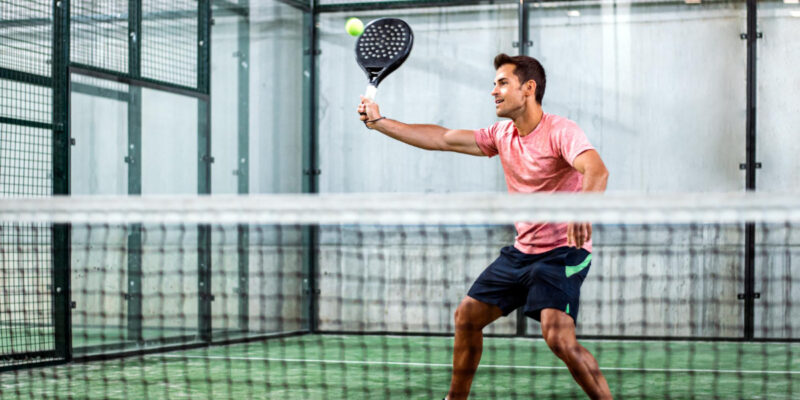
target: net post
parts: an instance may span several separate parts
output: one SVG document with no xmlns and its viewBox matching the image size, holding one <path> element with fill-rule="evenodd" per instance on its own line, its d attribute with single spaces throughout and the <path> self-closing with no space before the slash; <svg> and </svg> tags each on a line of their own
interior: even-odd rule
<svg viewBox="0 0 800 400">
<path fill-rule="evenodd" d="M 755 223 L 749 222 L 745 224 L 745 256 L 744 287 L 744 336 L 745 340 L 750 340 L 754 339 L 754 311 L 755 289 Z"/>
<path fill-rule="evenodd" d="M 69 97 L 70 77 L 69 73 L 70 35 L 70 0 L 53 1 L 53 33 L 52 52 L 53 104 L 52 117 L 53 121 L 52 194 L 56 196 L 70 194 L 69 168 L 70 164 Z M 53 312 L 55 356 L 64 360 L 70 360 L 72 356 L 71 320 L 70 249 L 70 224 L 53 224 L 52 229 L 52 241 L 53 283 L 51 288 Z"/>
<path fill-rule="evenodd" d="M 237 104 L 238 122 L 238 156 L 237 176 L 238 182 L 236 191 L 240 194 L 249 194 L 249 117 L 250 113 L 249 100 L 249 66 L 250 28 L 249 17 L 242 15 L 237 21 L 237 53 L 239 58 L 238 67 L 238 100 Z M 241 331 L 247 332 L 249 328 L 249 225 L 240 224 L 237 228 L 238 272 L 237 280 L 238 294 L 238 326 Z M 239 0 L 239 7 L 249 11 L 250 6 L 249 0 Z"/>
<path fill-rule="evenodd" d="M 142 288 L 141 284 L 142 278 L 142 248 L 141 244 L 142 234 L 142 224 L 132 224 L 127 227 L 127 240 L 128 246 L 127 253 L 127 295 L 125 296 L 127 301 L 127 340 L 137 342 L 143 341 L 142 326 L 143 317 L 142 310 Z"/>
<path fill-rule="evenodd" d="M 201 341 L 208 342 L 212 341 L 212 326 L 211 315 L 213 296 L 211 290 L 212 262 L 211 257 L 212 235 L 211 226 L 207 224 L 198 225 L 198 333 Z M 211 107 L 209 99 L 198 99 L 198 194 L 203 195 L 211 194 L 211 165 L 214 160 L 211 154 Z M 208 95 L 210 91 L 210 47 L 211 5 L 210 0 L 198 0 L 197 60 L 197 89 L 202 93 Z"/>
</svg>

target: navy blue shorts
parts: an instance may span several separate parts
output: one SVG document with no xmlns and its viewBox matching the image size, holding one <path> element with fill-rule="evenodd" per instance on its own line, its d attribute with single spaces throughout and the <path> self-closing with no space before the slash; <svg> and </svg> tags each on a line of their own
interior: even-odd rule
<svg viewBox="0 0 800 400">
<path fill-rule="evenodd" d="M 580 287 L 588 273 L 591 263 L 591 255 L 587 250 L 570 247 L 560 247 L 544 253 L 535 255 L 522 253 L 511 245 L 502 249 L 499 257 L 481 273 L 468 292 L 468 296 L 479 301 L 498 306 L 502 311 L 504 316 L 524 305 L 524 314 L 540 322 L 541 309 L 552 308 L 564 311 L 577 322 L 579 306 Z"/>
</svg>

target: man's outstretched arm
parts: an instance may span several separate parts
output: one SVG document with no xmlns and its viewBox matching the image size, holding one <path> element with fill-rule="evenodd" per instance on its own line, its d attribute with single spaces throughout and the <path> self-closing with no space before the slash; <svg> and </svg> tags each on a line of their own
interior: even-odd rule
<svg viewBox="0 0 800 400">
<path fill-rule="evenodd" d="M 362 102 L 358 107 L 361 121 L 364 121 L 368 128 L 380 131 L 388 136 L 413 146 L 427 150 L 450 151 L 479 156 L 485 156 L 477 144 L 472 130 L 454 130 L 435 125 L 421 124 L 407 124 L 382 117 L 378 105 L 371 101 L 362 97 Z"/>
</svg>

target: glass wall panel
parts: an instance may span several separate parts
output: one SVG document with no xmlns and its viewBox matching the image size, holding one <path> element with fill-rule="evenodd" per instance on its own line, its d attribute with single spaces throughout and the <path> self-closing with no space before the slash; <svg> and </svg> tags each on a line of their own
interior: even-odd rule
<svg viewBox="0 0 800 400">
<path fill-rule="evenodd" d="M 212 169 L 212 194 L 301 192 L 302 188 L 303 98 L 303 12 L 277 1 L 253 1 L 251 7 L 240 1 L 236 7 L 218 4 L 214 9 L 215 24 L 212 33 L 212 153 L 215 159 Z M 212 323 L 215 338 L 220 339 L 241 333 L 256 334 L 300 329 L 302 312 L 302 252 L 299 229 L 264 226 L 215 226 L 212 232 Z"/>
<path fill-rule="evenodd" d="M 144 225 L 142 234 L 141 281 L 142 294 L 143 336 L 144 340 L 196 334 L 198 325 L 198 255 L 201 250 L 198 246 L 197 228 L 193 225 L 177 227 Z M 198 193 L 198 99 L 142 88 L 141 173 L 142 195 L 167 195 L 180 194 L 190 195 Z"/>
<path fill-rule="evenodd" d="M 128 193 L 128 170 L 125 158 L 128 154 L 128 86 L 124 84 L 92 78 L 77 74 L 72 75 L 71 116 L 71 135 L 75 140 L 75 145 L 71 149 L 71 194 L 76 195 L 124 195 Z"/>
<path fill-rule="evenodd" d="M 127 300 L 122 294 L 126 292 L 128 257 L 128 227 L 122 225 L 90 226 L 72 226 L 71 272 L 72 300 L 76 303 L 72 315 L 73 343 L 76 353 L 95 352 L 110 346 L 118 346 L 127 340 Z M 75 142 L 71 148 L 70 169 L 71 193 L 76 196 L 99 195 L 126 195 L 128 191 L 128 112 L 129 87 L 124 84 L 73 74 L 71 78 L 71 120 L 70 133 Z M 117 292 L 117 297 L 108 295 Z"/>
<path fill-rule="evenodd" d="M 561 115 L 577 122 L 600 153 L 610 172 L 609 191 L 667 192 L 742 191 L 745 178 L 738 165 L 745 160 L 746 47 L 740 36 L 747 13 L 743 2 L 703 2 L 695 5 L 682 2 L 535 2 L 531 7 L 532 55 L 541 61 L 547 72 L 547 85 L 543 103 L 545 112 Z M 736 228 L 692 230 L 690 226 L 673 229 L 623 229 L 597 226 L 593 234 L 595 256 L 592 271 L 582 290 L 580 333 L 602 335 L 712 336 L 741 337 L 743 303 L 735 300 L 743 285 L 742 231 Z M 670 277 L 651 289 L 655 293 L 669 293 L 670 298 L 690 300 L 669 304 L 640 297 L 642 280 L 624 278 L 647 275 L 665 275 Z M 609 297 L 646 306 L 642 313 L 620 314 L 621 307 Z M 696 307 L 692 299 L 710 297 L 720 300 L 709 307 Z M 641 246 L 641 254 L 624 257 L 626 247 Z M 529 323 L 528 333 L 540 334 L 539 324 Z M 626 322 L 616 327 L 607 322 L 621 319 Z M 652 238 L 663 237 L 663 244 Z"/>
<path fill-rule="evenodd" d="M 540 60 L 548 73 L 547 88 L 543 103 L 545 111 L 567 117 L 577 122 L 600 152 L 610 172 L 609 190 L 641 191 L 646 192 L 738 191 L 744 188 L 743 173 L 737 168 L 744 159 L 746 49 L 739 36 L 746 13 L 744 3 L 720 2 L 695 4 L 638 2 L 622 3 L 591 1 L 576 5 L 570 2 L 533 3 L 531 10 L 532 55 Z"/>
<path fill-rule="evenodd" d="M 250 193 L 267 193 L 302 192 L 302 123 L 304 114 L 303 107 L 303 15 L 301 11 L 276 1 L 253 1 L 249 15 L 250 55 L 249 59 L 250 151 Z"/>
</svg>

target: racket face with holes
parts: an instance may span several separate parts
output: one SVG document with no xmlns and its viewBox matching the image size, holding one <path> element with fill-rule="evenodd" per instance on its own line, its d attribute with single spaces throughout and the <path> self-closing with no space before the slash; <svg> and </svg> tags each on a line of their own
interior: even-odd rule
<svg viewBox="0 0 800 400">
<path fill-rule="evenodd" d="M 355 48 L 357 62 L 367 75 L 370 84 L 376 86 L 392 72 L 402 65 L 409 55 L 413 45 L 413 33 L 410 27 L 405 21 L 395 18 L 381 18 L 372 21 L 366 25 L 364 31 L 357 40 Z"/>
</svg>

